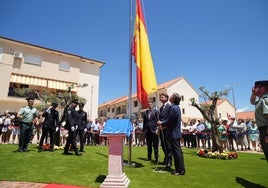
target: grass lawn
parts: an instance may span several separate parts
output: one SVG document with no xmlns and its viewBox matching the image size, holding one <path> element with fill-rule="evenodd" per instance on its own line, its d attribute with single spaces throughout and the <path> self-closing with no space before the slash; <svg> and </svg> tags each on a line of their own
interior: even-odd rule
<svg viewBox="0 0 268 188">
<path fill-rule="evenodd" d="M 173 176 L 166 172 L 157 171 L 156 168 L 159 169 L 164 166 L 153 164 L 155 163 L 146 160 L 147 152 L 145 147 L 132 147 L 132 162 L 135 163 L 135 167 L 124 167 L 124 171 L 130 180 L 130 188 L 161 188 L 165 187 L 169 188 L 188 187 L 186 188 L 196 187 L 200 188 L 205 187 L 225 187 L 229 188 L 242 187 L 257 188 L 268 187 L 268 164 L 264 158 L 264 154 L 238 153 L 238 159 L 232 160 L 223 160 L 202 158 L 196 155 L 197 149 L 191 149 L 183 148 L 186 170 L 186 176 Z M 108 147 L 104 146 L 86 146 L 84 156 L 66 156 L 61 154 L 63 150 L 58 150 L 54 152 L 44 152 L 38 153 L 35 145 L 29 146 L 30 152 L 16 153 L 17 145 L 0 145 L 0 180 L 11 181 L 19 181 L 76 185 L 84 186 L 99 187 L 104 180 L 108 172 Z M 128 148 L 125 147 L 124 158 L 127 162 L 128 156 Z M 163 161 L 163 153 L 159 146 L 160 154 L 160 161 Z"/>
</svg>

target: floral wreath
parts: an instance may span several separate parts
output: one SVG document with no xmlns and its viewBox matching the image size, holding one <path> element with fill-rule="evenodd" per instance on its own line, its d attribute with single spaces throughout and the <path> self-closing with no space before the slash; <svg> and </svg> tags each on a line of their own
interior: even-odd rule
<svg viewBox="0 0 268 188">
<path fill-rule="evenodd" d="M 201 149 L 197 151 L 198 156 L 206 158 L 217 159 L 237 159 L 238 157 L 238 156 L 237 152 L 225 151 L 221 153 L 220 153 L 217 151 L 213 152 L 209 150 L 203 149 Z"/>
</svg>

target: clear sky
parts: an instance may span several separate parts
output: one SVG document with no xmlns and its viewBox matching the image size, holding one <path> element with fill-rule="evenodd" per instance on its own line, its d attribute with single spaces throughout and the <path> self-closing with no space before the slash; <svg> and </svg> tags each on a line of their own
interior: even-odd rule
<svg viewBox="0 0 268 188">
<path fill-rule="evenodd" d="M 249 102 L 251 88 L 256 80 L 268 79 L 268 0 L 143 0 L 144 11 L 151 50 L 158 84 L 183 76 L 199 92 L 199 87 L 203 86 L 210 91 L 224 90 L 228 86 L 233 86 L 234 90 L 235 103 L 238 110 L 253 110 L 254 108 Z M 129 91 L 129 46 L 130 0 L 17 0 L 2 0 L 0 8 L 0 35 L 9 38 L 41 46 L 75 54 L 88 58 L 105 62 L 105 66 L 101 69 L 100 76 L 99 101 L 100 104 L 121 96 L 128 95 Z M 135 75 L 135 66 L 133 66 L 133 92 L 136 92 Z M 230 92 L 229 99 L 232 104 L 232 93 Z"/>
</svg>

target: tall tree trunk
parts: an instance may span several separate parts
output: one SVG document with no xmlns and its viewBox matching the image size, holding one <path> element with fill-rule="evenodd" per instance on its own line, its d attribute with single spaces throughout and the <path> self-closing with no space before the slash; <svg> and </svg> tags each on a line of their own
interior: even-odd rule
<svg viewBox="0 0 268 188">
<path fill-rule="evenodd" d="M 217 130 L 217 125 L 218 124 L 214 123 L 212 125 L 212 150 L 213 152 L 218 151 L 221 153 L 223 152 L 223 148 L 221 144 L 220 137 L 220 136 Z"/>
</svg>

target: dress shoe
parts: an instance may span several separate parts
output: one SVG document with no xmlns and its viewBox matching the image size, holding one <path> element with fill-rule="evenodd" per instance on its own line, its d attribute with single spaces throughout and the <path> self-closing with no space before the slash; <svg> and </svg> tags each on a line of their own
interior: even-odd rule
<svg viewBox="0 0 268 188">
<path fill-rule="evenodd" d="M 80 156 L 83 154 L 79 152 L 75 152 L 75 155 Z"/>
<path fill-rule="evenodd" d="M 86 152 L 83 150 L 79 150 L 79 152 L 84 152 L 82 153 Z"/>
<path fill-rule="evenodd" d="M 170 166 L 166 166 L 162 169 L 165 171 L 171 171 L 172 170 Z"/>
<path fill-rule="evenodd" d="M 23 152 L 23 149 L 18 149 L 18 152 Z"/>
<path fill-rule="evenodd" d="M 43 150 L 44 149 L 40 148 L 39 147 L 38 152 L 42 152 Z"/>
<path fill-rule="evenodd" d="M 176 171 L 171 172 L 171 175 L 176 175 L 174 176 L 183 175 L 187 172 L 184 170 L 180 172 Z"/>
<path fill-rule="evenodd" d="M 61 154 L 66 155 L 73 155 L 73 154 L 67 151 L 65 151 Z"/>
</svg>

